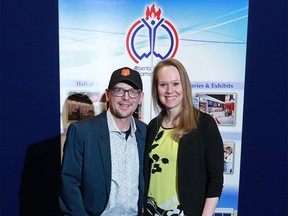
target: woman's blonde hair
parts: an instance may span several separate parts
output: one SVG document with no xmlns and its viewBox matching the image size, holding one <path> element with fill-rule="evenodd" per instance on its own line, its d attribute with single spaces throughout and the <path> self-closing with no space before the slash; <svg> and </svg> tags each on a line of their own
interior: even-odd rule
<svg viewBox="0 0 288 216">
<path fill-rule="evenodd" d="M 192 90 L 190 80 L 185 68 L 179 61 L 175 59 L 170 58 L 159 62 L 155 67 L 153 71 L 152 78 L 152 98 L 155 111 L 159 113 L 161 110 L 166 117 L 167 113 L 164 106 L 160 101 L 157 90 L 158 84 L 158 71 L 166 66 L 172 66 L 176 67 L 178 71 L 180 76 L 180 80 L 183 90 L 182 111 L 177 114 L 173 120 L 173 124 L 175 128 L 172 134 L 173 139 L 178 142 L 182 136 L 192 130 L 197 128 L 197 124 L 199 120 L 200 115 L 199 110 L 194 107 L 192 97 Z"/>
</svg>

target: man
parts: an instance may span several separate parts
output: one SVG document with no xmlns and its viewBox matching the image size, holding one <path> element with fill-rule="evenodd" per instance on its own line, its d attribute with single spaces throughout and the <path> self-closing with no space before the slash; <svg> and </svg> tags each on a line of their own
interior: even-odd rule
<svg viewBox="0 0 288 216">
<path fill-rule="evenodd" d="M 133 113 L 141 102 L 144 96 L 142 82 L 141 78 L 138 72 L 127 67 L 116 70 L 112 73 L 108 88 L 105 92 L 106 98 L 109 104 L 107 112 L 102 113 L 92 118 L 80 121 L 70 124 L 68 130 L 64 148 L 64 154 L 62 163 L 60 199 L 60 206 L 64 215 L 81 216 L 125 216 L 141 215 L 143 198 L 143 161 L 146 131 L 146 124 L 133 117 Z"/>
</svg>

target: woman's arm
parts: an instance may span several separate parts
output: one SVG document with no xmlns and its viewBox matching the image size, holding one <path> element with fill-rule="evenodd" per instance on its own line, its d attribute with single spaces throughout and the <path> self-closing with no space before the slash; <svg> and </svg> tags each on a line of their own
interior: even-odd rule
<svg viewBox="0 0 288 216">
<path fill-rule="evenodd" d="M 210 116 L 208 126 L 206 129 L 206 164 L 207 178 L 206 197 L 205 202 L 202 214 L 202 216 L 212 216 L 218 203 L 220 197 L 222 192 L 223 184 L 224 159 L 223 156 L 224 150 L 223 145 L 223 141 L 216 123 Z"/>
<path fill-rule="evenodd" d="M 207 127 L 205 131 L 205 155 L 206 167 L 207 177 L 206 194 L 206 198 L 209 198 L 220 197 L 222 192 L 223 187 L 223 183 L 224 175 L 223 177 L 224 165 L 224 151 L 222 138 L 219 131 L 218 127 L 216 124 L 215 120 L 211 117 L 209 116 Z"/>
<path fill-rule="evenodd" d="M 214 197 L 212 198 L 206 198 L 205 203 L 202 214 L 202 216 L 212 216 L 218 203 L 219 198 L 218 197 Z"/>
</svg>

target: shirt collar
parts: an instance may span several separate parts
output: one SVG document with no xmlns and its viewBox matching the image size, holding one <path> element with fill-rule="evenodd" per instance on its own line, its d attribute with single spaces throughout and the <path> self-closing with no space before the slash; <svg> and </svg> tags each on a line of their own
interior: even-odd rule
<svg viewBox="0 0 288 216">
<path fill-rule="evenodd" d="M 112 116 L 112 112 L 111 114 L 110 109 L 108 109 L 107 112 L 107 119 L 109 131 L 120 132 L 121 134 L 121 132 L 116 123 L 113 117 Z M 136 131 L 137 130 L 136 127 L 135 121 L 133 117 L 131 116 L 130 122 L 131 128 L 131 135 L 133 135 Z"/>
</svg>

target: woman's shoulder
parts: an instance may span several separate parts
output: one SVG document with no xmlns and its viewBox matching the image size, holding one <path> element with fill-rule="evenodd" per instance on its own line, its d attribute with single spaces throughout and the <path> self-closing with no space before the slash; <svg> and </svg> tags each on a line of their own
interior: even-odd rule
<svg viewBox="0 0 288 216">
<path fill-rule="evenodd" d="M 148 127 L 154 126 L 154 125 L 159 123 L 160 122 L 161 122 L 162 117 L 163 116 L 159 115 L 155 117 L 151 120 L 150 121 L 148 124 Z"/>
<path fill-rule="evenodd" d="M 199 111 L 200 115 L 199 122 L 199 124 L 205 124 L 203 125 L 212 124 L 210 123 L 215 124 L 213 123 L 217 124 L 216 123 L 213 117 L 207 113 L 205 113 L 201 111 Z"/>
<path fill-rule="evenodd" d="M 151 120 L 150 121 L 148 124 L 147 128 L 147 132 L 150 133 L 153 131 L 157 131 L 161 124 L 161 119 L 163 118 L 159 115 L 155 117 Z"/>
<path fill-rule="evenodd" d="M 150 125 L 156 122 L 158 118 L 158 117 L 159 116 L 155 117 L 151 120 L 149 121 L 148 125 Z"/>
</svg>

